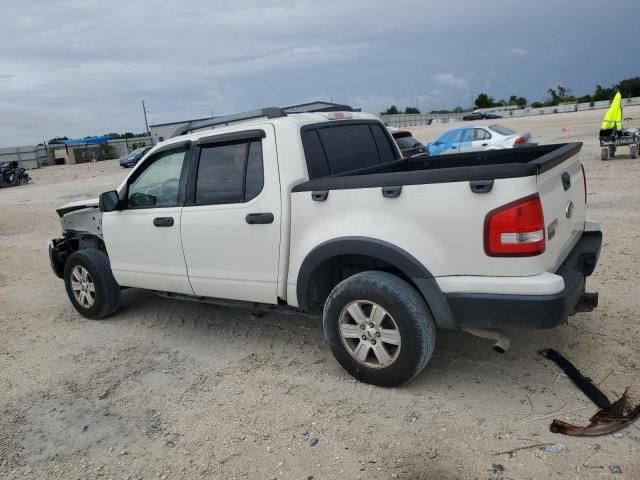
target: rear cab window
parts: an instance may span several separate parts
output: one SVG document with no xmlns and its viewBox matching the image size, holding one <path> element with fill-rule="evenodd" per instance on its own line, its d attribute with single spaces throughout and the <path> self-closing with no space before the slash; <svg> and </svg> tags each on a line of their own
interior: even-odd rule
<svg viewBox="0 0 640 480">
<path fill-rule="evenodd" d="M 339 174 L 394 161 L 400 158 L 391 137 L 379 122 L 355 121 L 350 121 L 304 126 L 301 133 L 310 179 Z"/>
</svg>

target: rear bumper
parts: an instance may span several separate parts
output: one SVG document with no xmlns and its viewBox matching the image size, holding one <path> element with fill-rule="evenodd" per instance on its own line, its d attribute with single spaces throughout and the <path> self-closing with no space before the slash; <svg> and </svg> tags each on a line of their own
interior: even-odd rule
<svg viewBox="0 0 640 480">
<path fill-rule="evenodd" d="M 585 231 L 579 241 L 563 263 L 555 273 L 564 279 L 564 289 L 558 293 L 543 295 L 472 293 L 446 293 L 445 297 L 452 312 L 456 327 L 463 329 L 501 329 L 506 328 L 533 329 L 549 329 L 566 322 L 569 315 L 582 311 L 589 311 L 597 306 L 597 294 L 585 294 L 586 277 L 591 275 L 598 261 L 602 240 L 602 233 L 598 231 Z"/>
</svg>

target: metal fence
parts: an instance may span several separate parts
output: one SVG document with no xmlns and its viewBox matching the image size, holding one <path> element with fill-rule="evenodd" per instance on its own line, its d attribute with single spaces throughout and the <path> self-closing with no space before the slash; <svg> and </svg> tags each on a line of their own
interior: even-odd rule
<svg viewBox="0 0 640 480">
<path fill-rule="evenodd" d="M 526 108 L 522 109 L 504 108 L 499 107 L 486 109 L 478 109 L 481 111 L 489 111 L 497 113 L 506 118 L 575 112 L 579 111 L 590 110 L 604 109 L 609 107 L 611 101 L 601 101 L 597 102 L 563 104 L 555 106 L 536 108 Z M 432 123 L 446 123 L 456 121 L 460 121 L 467 113 L 429 114 L 411 114 L 381 115 L 382 120 L 389 126 L 398 127 L 403 127 L 423 125 L 428 125 Z M 640 97 L 633 97 L 622 100 L 623 109 L 626 106 L 640 105 Z"/>
<path fill-rule="evenodd" d="M 44 146 L 22 146 L 20 147 L 14 147 L 0 148 L 0 164 L 16 161 L 24 168 L 28 169 L 37 168 L 47 163 L 47 152 Z"/>
</svg>

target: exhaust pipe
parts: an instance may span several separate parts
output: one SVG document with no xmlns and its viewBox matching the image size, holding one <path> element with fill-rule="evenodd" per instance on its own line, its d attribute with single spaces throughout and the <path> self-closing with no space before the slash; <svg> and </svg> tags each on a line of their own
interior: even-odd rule
<svg viewBox="0 0 640 480">
<path fill-rule="evenodd" d="M 510 340 L 505 333 L 499 330 L 493 329 L 463 329 L 463 331 L 472 335 L 483 338 L 491 339 L 496 341 L 493 347 L 492 346 L 493 350 L 499 353 L 505 353 L 510 347 Z"/>
</svg>

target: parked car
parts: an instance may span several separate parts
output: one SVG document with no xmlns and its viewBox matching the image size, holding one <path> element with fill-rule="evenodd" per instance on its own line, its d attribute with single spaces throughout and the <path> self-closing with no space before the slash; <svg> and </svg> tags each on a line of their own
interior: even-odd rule
<svg viewBox="0 0 640 480">
<path fill-rule="evenodd" d="M 528 132 L 517 132 L 506 127 L 497 124 L 488 126 L 473 126 L 457 128 L 447 131 L 434 142 L 427 144 L 427 149 L 431 156 L 446 154 L 470 152 L 474 151 L 497 150 L 523 146 L 531 144 L 531 134 Z"/>
<path fill-rule="evenodd" d="M 410 131 L 402 130 L 396 130 L 392 135 L 398 146 L 403 157 L 412 157 L 418 155 L 428 155 L 428 151 L 425 145 L 413 137 L 412 133 Z"/>
<path fill-rule="evenodd" d="M 132 167 L 136 165 L 139 160 L 153 147 L 150 146 L 145 146 L 134 150 L 130 153 L 120 158 L 120 166 L 126 168 Z"/>
<path fill-rule="evenodd" d="M 123 287 L 142 288 L 165 297 L 284 313 L 302 311 L 322 318 L 325 337 L 337 361 L 356 379 L 385 387 L 409 381 L 425 367 L 434 350 L 437 326 L 496 338 L 496 349 L 507 349 L 503 328 L 528 329 L 551 328 L 566 322 L 569 315 L 595 308 L 598 294 L 585 294 L 585 280 L 595 269 L 602 240 L 599 224 L 586 220 L 586 181 L 579 157 L 580 142 L 487 152 L 482 156 L 459 155 L 443 168 L 430 158 L 420 162 L 398 162 L 402 157 L 390 133 L 374 115 L 352 111 L 289 113 L 278 107 L 191 123 L 148 153 L 116 190 L 105 192 L 97 199 L 72 203 L 58 209 L 64 235 L 49 242 L 51 269 L 63 280 L 72 306 L 89 319 L 102 319 L 117 311 Z"/>
<path fill-rule="evenodd" d="M 475 111 L 462 117 L 464 121 L 469 121 L 487 119 L 499 119 L 504 117 L 496 113 L 492 112 L 481 112 Z"/>
</svg>

